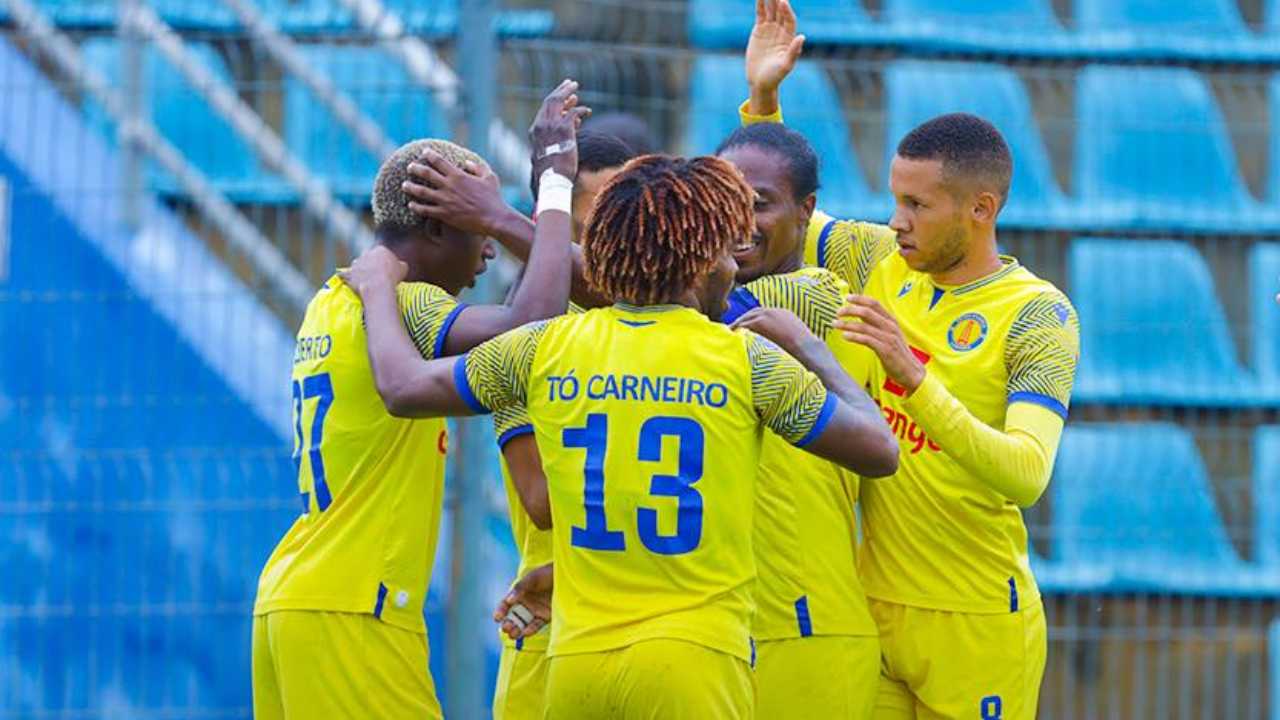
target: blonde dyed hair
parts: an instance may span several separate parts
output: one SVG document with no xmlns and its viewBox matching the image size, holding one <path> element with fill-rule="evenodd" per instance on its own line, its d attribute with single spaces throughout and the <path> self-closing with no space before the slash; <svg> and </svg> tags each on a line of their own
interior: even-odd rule
<svg viewBox="0 0 1280 720">
<path fill-rule="evenodd" d="M 484 161 L 476 153 L 447 140 L 430 138 L 414 140 L 400 147 L 383 163 L 375 180 L 372 198 L 372 207 L 375 232 L 396 235 L 422 229 L 432 234 L 439 234 L 439 222 L 421 217 L 408 208 L 412 198 L 401 189 L 403 182 L 416 179 L 407 171 L 410 164 L 420 160 L 426 151 L 431 150 L 443 157 L 449 163 L 463 170 L 469 162 L 484 166 Z"/>
</svg>

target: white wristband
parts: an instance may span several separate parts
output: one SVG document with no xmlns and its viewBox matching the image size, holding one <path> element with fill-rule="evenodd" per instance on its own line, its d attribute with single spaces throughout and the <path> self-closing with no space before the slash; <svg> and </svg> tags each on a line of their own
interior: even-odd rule
<svg viewBox="0 0 1280 720">
<path fill-rule="evenodd" d="M 538 194 L 539 196 L 536 211 L 538 215 L 548 211 L 560 211 L 571 215 L 573 181 L 557 173 L 554 169 L 548 168 L 542 174 L 539 179 Z"/>
</svg>

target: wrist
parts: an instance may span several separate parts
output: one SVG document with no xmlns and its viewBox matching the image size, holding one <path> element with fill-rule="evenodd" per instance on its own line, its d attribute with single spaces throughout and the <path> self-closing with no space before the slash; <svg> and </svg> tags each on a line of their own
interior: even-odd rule
<svg viewBox="0 0 1280 720">
<path fill-rule="evenodd" d="M 506 246 L 513 238 L 522 238 L 521 229 L 532 224 L 531 220 L 514 208 L 504 203 L 500 211 L 486 219 L 484 233 Z"/>
<path fill-rule="evenodd" d="M 905 389 L 908 398 L 917 391 L 923 384 L 927 374 L 927 368 L 922 364 L 918 364 L 901 380 L 897 382 Z"/>
<path fill-rule="evenodd" d="M 779 97 L 779 86 L 775 84 L 768 84 L 756 85 L 752 84 L 749 91 L 748 111 L 751 115 L 760 117 L 772 115 L 778 111 L 780 102 Z"/>
</svg>

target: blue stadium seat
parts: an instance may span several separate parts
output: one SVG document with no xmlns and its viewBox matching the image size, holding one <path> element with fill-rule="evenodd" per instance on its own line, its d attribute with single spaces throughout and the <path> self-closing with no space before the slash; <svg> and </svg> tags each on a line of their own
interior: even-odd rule
<svg viewBox="0 0 1280 720">
<path fill-rule="evenodd" d="M 371 118 L 378 122 L 389 140 L 398 145 L 420 137 L 449 137 L 445 115 L 436 105 L 430 93 L 416 84 L 398 61 L 376 48 L 357 46 L 312 45 L 301 48 L 308 65 L 326 75 Z M 300 81 L 288 78 L 285 87 L 285 140 L 291 150 L 306 162 L 309 168 L 326 180 L 337 195 L 358 203 L 367 203 L 382 159 L 367 151 Z"/>
<path fill-rule="evenodd" d="M 271 174 L 259 163 L 252 149 L 228 122 L 221 118 L 177 69 L 172 66 L 154 47 L 148 46 L 144 56 L 145 78 L 150 104 L 150 119 L 165 138 L 182 152 L 186 160 L 204 173 L 214 186 L 234 200 L 249 202 L 275 202 L 289 199 L 292 194 L 285 182 Z M 86 61 L 97 68 L 118 88 L 121 81 L 121 56 L 119 43 L 113 38 L 96 38 L 83 43 L 82 50 Z M 223 81 L 231 83 L 231 76 L 221 57 L 211 45 L 188 42 L 187 47 L 203 65 Z M 151 188 L 163 194 L 182 194 L 176 180 L 158 166 L 148 167 L 147 182 Z M 108 138 L 114 138 L 113 124 L 106 112 L 90 99 L 86 104 L 86 111 L 92 123 Z"/>
<path fill-rule="evenodd" d="M 258 0 L 279 26 L 291 32 L 302 33 L 342 33 L 356 30 L 358 26 L 351 12 L 337 0 Z M 433 0 L 429 2 L 410 0 L 383 0 L 383 6 L 397 15 L 408 31 L 416 35 L 438 38 L 456 33 L 459 21 L 458 0 Z M 554 14 L 548 9 L 521 9 L 497 12 L 494 23 L 497 34 L 507 37 L 534 37 L 549 34 L 554 27 Z"/>
<path fill-rule="evenodd" d="M 1253 525 L 1256 558 L 1264 575 L 1274 579 L 1276 585 L 1280 587 L 1280 425 L 1262 426 L 1256 431 L 1254 441 L 1254 462 L 1253 501 L 1255 517 Z"/>
<path fill-rule="evenodd" d="M 1215 232 L 1254 232 L 1278 226 L 1275 210 L 1268 211 L 1250 195 L 1240 174 L 1225 122 L 1206 80 L 1188 69 L 1093 66 L 1082 69 L 1076 90 L 1077 116 L 1075 175 L 1079 212 L 1107 228 Z"/>
<path fill-rule="evenodd" d="M 1260 385 L 1259 394 L 1272 403 L 1280 403 L 1280 308 L 1273 298 L 1280 289 L 1280 243 L 1258 243 L 1251 249 L 1249 258 L 1250 338 L 1253 368 Z"/>
<path fill-rule="evenodd" d="M 1055 530 L 1053 555 L 1066 568 L 1081 567 L 1083 572 L 1105 570 L 1105 589 L 1221 594 L 1257 592 L 1260 578 L 1240 557 L 1231 544 L 1216 507 L 1206 468 L 1190 434 L 1172 423 L 1075 425 L 1065 431 L 1051 487 Z"/>
<path fill-rule="evenodd" d="M 781 90 L 781 100 L 786 124 L 807 136 L 820 160 L 819 208 L 835 216 L 872 220 L 888 218 L 893 203 L 885 194 L 873 192 L 865 181 L 849 137 L 849 130 L 834 87 L 818 64 L 801 60 Z M 701 55 L 695 64 L 691 78 L 688 151 L 692 153 L 710 153 L 740 125 L 737 109 L 748 93 L 741 56 Z"/>
<path fill-rule="evenodd" d="M 792 5 L 796 13 L 800 32 L 806 35 L 806 44 L 885 44 L 891 40 L 887 27 L 872 21 L 859 0 L 795 0 Z M 710 49 L 741 48 L 746 46 L 754 21 L 754 0 L 688 0 L 688 29 L 691 43 L 698 47 Z"/>
<path fill-rule="evenodd" d="M 975 51 L 1056 56 L 1073 54 L 1078 51 L 1074 36 L 1065 31 L 1047 0 L 885 0 L 884 13 L 888 28 L 902 43 L 918 48 L 952 51 Z"/>
<path fill-rule="evenodd" d="M 917 125 L 939 114 L 962 111 L 985 117 L 1001 129 L 1013 152 L 1015 167 L 1009 202 L 1001 215 L 1001 222 L 1011 225 L 1069 226 L 1072 221 L 1071 207 L 1057 185 L 1044 144 L 1038 132 L 1030 100 L 1019 78 L 1007 67 L 985 64 L 902 61 L 890 64 L 885 75 L 887 102 L 887 157 L 891 162 L 897 141 Z"/>
<path fill-rule="evenodd" d="M 180 30 L 230 30 L 237 26 L 234 14 L 220 2 L 205 2 L 201 0 L 144 0 L 167 23 Z M 118 9 L 121 4 L 118 0 L 40 0 L 36 4 L 41 12 L 59 26 L 73 28 L 114 28 L 117 22 Z M 8 19 L 7 13 L 0 7 L 0 20 Z"/>
<path fill-rule="evenodd" d="M 1080 313 L 1082 354 L 1075 392 L 1077 401 L 1194 406 L 1247 406 L 1261 404 L 1254 379 L 1240 366 L 1225 316 L 1206 263 L 1192 246 L 1175 241 L 1080 238 L 1073 241 L 1068 254 L 1071 295 Z"/>
<path fill-rule="evenodd" d="M 1180 0 L 1176 3 L 1165 0 L 1077 0 L 1074 11 L 1077 31 L 1091 54 L 1096 57 L 1127 58 L 1181 58 L 1214 61 L 1270 62 L 1280 58 L 1280 46 L 1271 39 L 1257 36 L 1248 29 L 1234 0 Z"/>
</svg>

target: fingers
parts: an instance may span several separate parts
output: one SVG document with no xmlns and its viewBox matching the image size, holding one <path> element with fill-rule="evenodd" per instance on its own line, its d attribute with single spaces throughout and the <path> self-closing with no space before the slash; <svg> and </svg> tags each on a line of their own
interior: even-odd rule
<svg viewBox="0 0 1280 720">
<path fill-rule="evenodd" d="M 731 324 L 731 328 L 735 329 L 742 328 L 749 328 L 758 322 L 763 315 L 760 308 L 753 308 L 739 317 Z"/>
<path fill-rule="evenodd" d="M 775 18 L 789 33 L 794 33 L 796 28 L 797 23 L 795 13 L 788 0 L 775 0 L 776 9 Z"/>
<path fill-rule="evenodd" d="M 802 53 L 805 40 L 805 35 L 798 35 L 792 40 L 788 50 L 788 60 L 790 64 L 794 65 Z"/>
<path fill-rule="evenodd" d="M 570 79 L 566 79 L 554 90 L 545 98 L 541 111 L 542 115 L 547 118 L 555 117 L 557 113 L 562 113 L 566 103 L 570 97 L 575 93 L 579 86 L 577 82 Z"/>
<path fill-rule="evenodd" d="M 758 25 L 766 19 L 766 4 L 767 0 L 755 0 L 755 21 Z"/>
<path fill-rule="evenodd" d="M 407 168 L 410 175 L 430 185 L 442 185 L 447 176 L 448 172 L 452 169 L 452 165 L 435 154 L 436 153 L 423 153 L 422 162 L 411 162 Z M 438 158 L 439 164 L 435 164 Z"/>
</svg>

